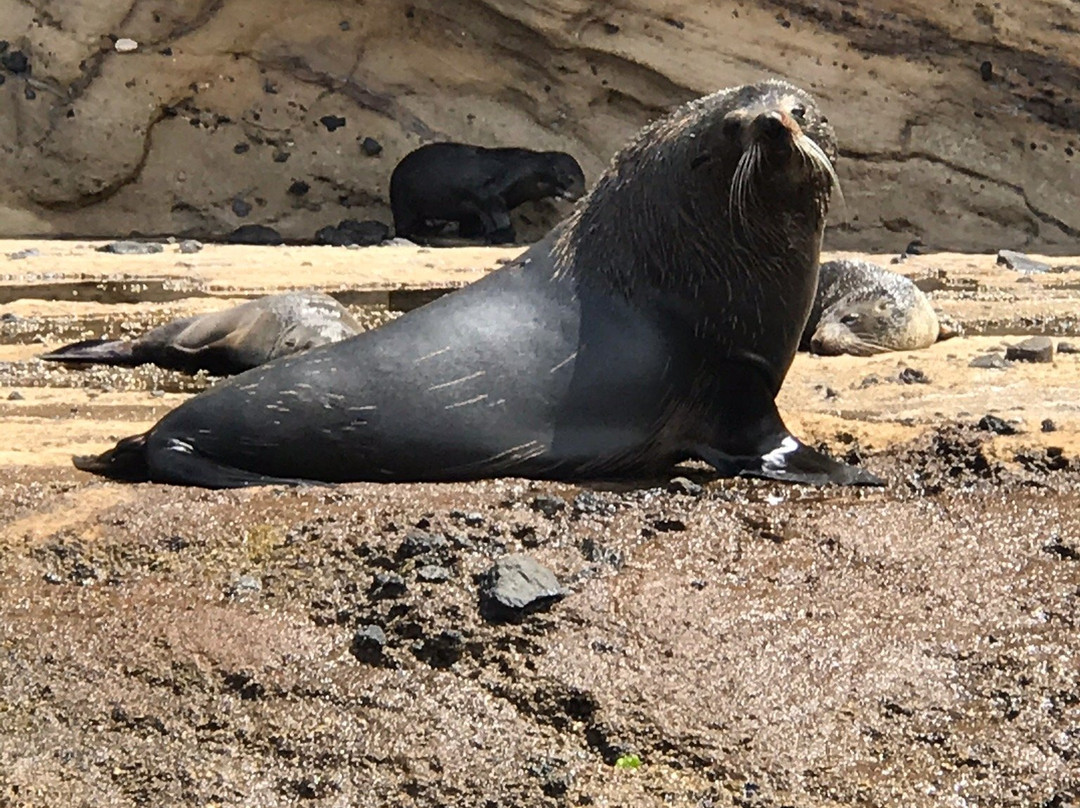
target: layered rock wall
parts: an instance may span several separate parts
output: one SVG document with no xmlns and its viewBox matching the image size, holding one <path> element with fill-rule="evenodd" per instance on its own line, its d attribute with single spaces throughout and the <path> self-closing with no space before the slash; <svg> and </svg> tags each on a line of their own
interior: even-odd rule
<svg viewBox="0 0 1080 808">
<path fill-rule="evenodd" d="M 421 143 L 441 139 L 570 151 L 593 179 L 634 129 L 679 102 L 722 86 L 780 74 L 815 92 L 836 126 L 841 142 L 845 205 L 837 208 L 826 246 L 836 249 L 895 250 L 917 237 L 936 249 L 983 250 L 1010 247 L 1064 253 L 1080 243 L 1080 59 L 1072 46 L 1080 26 L 1074 1 L 1006 0 L 991 4 L 966 0 L 759 0 L 745 3 L 697 0 L 277 0 L 0 0 L 0 37 L 9 42 L 0 92 L 0 235 L 221 235 L 246 222 L 272 225 L 288 237 L 302 238 L 345 217 L 388 219 L 388 180 L 396 160 Z M 566 210 L 553 203 L 525 210 L 519 233 L 532 237 Z M 117 52 L 116 38 L 130 38 L 139 44 L 135 52 Z M 384 147 L 373 157 L 360 148 L 367 137 Z M 28 56 L 29 71 L 21 70 L 16 50 Z"/>
</svg>

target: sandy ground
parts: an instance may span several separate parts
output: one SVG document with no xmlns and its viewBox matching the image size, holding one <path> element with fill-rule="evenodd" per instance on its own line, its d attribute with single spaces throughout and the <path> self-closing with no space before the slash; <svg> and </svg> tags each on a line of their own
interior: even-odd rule
<svg viewBox="0 0 1080 808">
<path fill-rule="evenodd" d="M 80 371 L 41 364 L 34 355 L 73 339 L 130 331 L 269 291 L 312 286 L 337 294 L 372 324 L 477 277 L 517 251 L 209 247 L 194 255 L 108 256 L 80 242 L 7 242 L 0 255 L 34 248 L 38 254 L 0 264 L 0 805 L 741 805 L 1062 806 L 1076 804 L 1080 745 L 1080 657 L 1075 636 L 1080 614 L 1080 398 L 1080 354 L 1058 353 L 1052 363 L 979 370 L 969 362 L 1037 332 L 1080 345 L 1080 276 L 1069 259 L 1052 259 L 1057 271 L 1028 277 L 995 265 L 993 256 L 919 255 L 896 267 L 932 288 L 935 306 L 961 324 L 966 334 L 923 351 L 868 358 L 799 356 L 781 394 L 781 409 L 795 432 L 883 475 L 890 484 L 880 491 L 815 491 L 743 481 L 720 481 L 689 467 L 690 484 L 586 488 L 507 481 L 463 485 L 345 486 L 327 490 L 203 491 L 106 483 L 73 470 L 68 459 L 145 428 L 208 381 L 152 369 Z M 548 610 L 511 623 L 492 622 L 476 605 L 482 573 L 507 552 L 527 552 L 556 572 L 570 594 Z M 360 653 L 352 637 L 374 625 L 386 635 L 379 654 Z M 1001 417 L 1019 433 L 1001 437 L 973 427 L 987 413 Z"/>
</svg>

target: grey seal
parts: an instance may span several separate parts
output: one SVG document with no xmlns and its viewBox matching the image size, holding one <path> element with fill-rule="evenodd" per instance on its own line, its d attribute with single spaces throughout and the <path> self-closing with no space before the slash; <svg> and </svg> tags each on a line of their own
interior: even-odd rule
<svg viewBox="0 0 1080 808">
<path fill-rule="evenodd" d="M 331 296 L 319 292 L 305 291 L 265 296 L 221 311 L 183 318 L 164 324 L 132 340 L 95 339 L 73 343 L 38 357 L 44 360 L 76 364 L 99 364 L 125 366 L 148 364 L 191 373 L 204 370 L 214 375 L 226 376 L 242 372 L 276 359 L 353 336 L 363 330 L 359 322 Z"/>
<path fill-rule="evenodd" d="M 817 354 L 830 355 L 849 354 L 865 356 L 892 351 L 906 351 L 928 347 L 938 340 L 941 330 L 938 318 L 925 294 L 907 277 L 862 260 L 842 259 L 822 263 L 815 302 L 803 334 L 801 347 Z"/>
</svg>

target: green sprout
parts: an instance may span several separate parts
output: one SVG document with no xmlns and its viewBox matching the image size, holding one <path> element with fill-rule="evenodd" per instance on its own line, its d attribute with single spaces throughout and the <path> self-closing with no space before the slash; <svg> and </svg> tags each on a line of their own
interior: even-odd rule
<svg viewBox="0 0 1080 808">
<path fill-rule="evenodd" d="M 627 754 L 619 757 L 614 765 L 618 769 L 638 769 L 642 764 L 642 759 L 636 754 Z"/>
</svg>

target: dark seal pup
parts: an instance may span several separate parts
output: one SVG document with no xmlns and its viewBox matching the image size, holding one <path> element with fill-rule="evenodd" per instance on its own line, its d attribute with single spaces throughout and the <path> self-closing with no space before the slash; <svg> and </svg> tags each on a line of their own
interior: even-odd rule
<svg viewBox="0 0 1080 808">
<path fill-rule="evenodd" d="M 364 329 L 333 297 L 317 292 L 295 292 L 262 297 L 222 311 L 179 319 L 160 326 L 133 340 L 88 340 L 70 344 L 38 358 L 68 363 L 130 366 L 146 364 L 192 373 L 202 370 L 221 376 L 236 374 L 276 359 L 356 335 Z"/>
<path fill-rule="evenodd" d="M 526 202 L 552 197 L 577 200 L 586 190 L 582 168 L 571 155 L 561 152 L 539 152 L 517 148 L 487 148 L 457 143 L 436 143 L 423 146 L 406 155 L 393 170 L 390 183 L 390 196 L 396 236 L 413 239 L 436 235 L 447 222 L 458 222 L 460 237 L 481 239 L 489 243 L 513 242 L 515 235 L 508 212 Z"/>
<path fill-rule="evenodd" d="M 443 481 L 505 476 L 570 480 L 655 477 L 686 458 L 704 459 L 723 473 L 806 483 L 879 484 L 878 478 L 808 448 L 789 433 L 774 404 L 813 302 L 823 227 L 834 178 L 834 134 L 809 94 L 781 81 L 767 81 L 705 96 L 648 127 L 622 151 L 575 212 L 518 259 L 479 281 L 349 340 L 270 363 L 224 382 L 182 404 L 144 434 L 127 438 L 102 455 L 76 458 L 77 467 L 117 479 L 219 487 L 302 481 Z"/>
<path fill-rule="evenodd" d="M 828 355 L 848 354 L 866 356 L 893 351 L 906 351 L 928 347 L 938 340 L 941 332 L 939 320 L 925 294 L 907 277 L 862 260 L 843 259 L 824 263 L 820 267 L 818 291 L 803 336 L 801 348 L 817 354 Z"/>
</svg>

